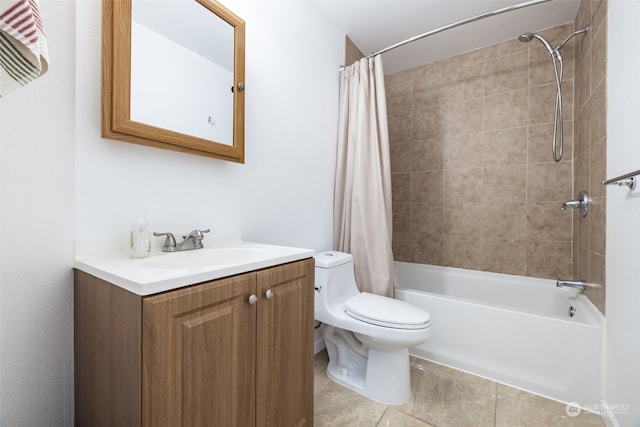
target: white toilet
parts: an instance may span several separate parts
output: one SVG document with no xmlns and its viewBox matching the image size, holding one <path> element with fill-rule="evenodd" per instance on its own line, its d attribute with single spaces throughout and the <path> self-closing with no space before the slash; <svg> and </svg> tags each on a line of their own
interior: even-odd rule
<svg viewBox="0 0 640 427">
<path fill-rule="evenodd" d="M 373 400 L 386 404 L 402 404 L 409 400 L 411 393 L 410 377 L 409 348 L 420 344 L 427 340 L 430 334 L 430 317 L 427 312 L 406 302 L 359 291 L 356 286 L 352 255 L 328 250 L 315 255 L 315 318 L 320 322 L 330 361 L 327 370 L 328 376 L 335 381 Z"/>
</svg>

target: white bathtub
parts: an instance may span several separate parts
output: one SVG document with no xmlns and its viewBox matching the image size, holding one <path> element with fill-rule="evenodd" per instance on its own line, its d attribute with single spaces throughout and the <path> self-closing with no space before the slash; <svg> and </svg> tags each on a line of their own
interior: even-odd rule
<svg viewBox="0 0 640 427">
<path fill-rule="evenodd" d="M 402 262 L 395 262 L 396 298 L 416 305 L 430 312 L 433 332 L 428 342 L 410 350 L 413 355 L 462 370 L 563 402 L 576 402 L 582 405 L 598 404 L 602 396 L 602 381 L 603 317 L 588 299 L 573 289 L 556 288 L 556 281 Z M 575 316 L 569 317 L 570 307 L 575 308 Z"/>
</svg>

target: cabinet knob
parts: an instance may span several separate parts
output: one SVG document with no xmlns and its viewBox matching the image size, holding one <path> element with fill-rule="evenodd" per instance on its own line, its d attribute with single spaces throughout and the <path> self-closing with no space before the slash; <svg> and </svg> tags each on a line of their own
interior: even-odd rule
<svg viewBox="0 0 640 427">
<path fill-rule="evenodd" d="M 270 289 L 265 292 L 265 296 L 267 299 L 271 299 L 274 295 L 273 291 Z"/>
<path fill-rule="evenodd" d="M 251 306 L 252 305 L 256 304 L 258 300 L 257 296 L 253 294 L 248 298 L 248 301 Z"/>
</svg>

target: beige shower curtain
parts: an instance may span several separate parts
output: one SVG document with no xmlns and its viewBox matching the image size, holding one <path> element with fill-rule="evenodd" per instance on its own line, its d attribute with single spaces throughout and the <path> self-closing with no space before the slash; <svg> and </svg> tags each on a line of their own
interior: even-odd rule
<svg viewBox="0 0 640 427">
<path fill-rule="evenodd" d="M 382 60 L 379 55 L 373 58 L 361 60 L 343 70 L 340 75 L 340 108 L 336 179 L 334 201 L 334 249 L 353 254 L 357 284 L 360 291 L 393 297 L 392 216 L 389 140 Z"/>
</svg>

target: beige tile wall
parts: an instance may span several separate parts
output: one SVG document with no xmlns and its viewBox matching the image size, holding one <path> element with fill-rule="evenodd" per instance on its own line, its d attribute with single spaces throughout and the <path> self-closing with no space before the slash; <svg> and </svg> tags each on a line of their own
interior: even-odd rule
<svg viewBox="0 0 640 427">
<path fill-rule="evenodd" d="M 386 81 L 392 164 L 394 231 L 393 251 L 396 260 L 416 262 L 547 278 L 572 277 L 572 212 L 560 210 L 561 202 L 574 198 L 572 169 L 574 100 L 574 38 L 562 51 L 565 61 L 563 89 L 564 112 L 565 152 L 562 162 L 554 163 L 551 157 L 551 145 L 555 99 L 555 78 L 548 54 L 540 42 L 523 43 L 513 40 L 387 76 Z M 573 22 L 541 32 L 555 45 L 574 30 Z"/>
<path fill-rule="evenodd" d="M 576 28 L 583 28 L 588 24 L 591 28 L 585 37 L 580 37 L 576 44 L 575 103 L 576 119 L 575 132 L 576 136 L 574 170 L 575 191 L 586 190 L 592 199 L 591 211 L 585 219 L 574 213 L 574 224 L 573 237 L 576 249 L 573 255 L 573 273 L 575 278 L 584 279 L 601 287 L 587 290 L 587 295 L 603 314 L 605 310 L 605 248 L 606 244 L 605 221 L 606 192 L 604 187 L 599 183 L 606 178 L 606 100 L 607 94 L 606 83 L 607 27 L 606 23 L 607 5 L 606 0 L 582 0 L 575 22 Z"/>
<path fill-rule="evenodd" d="M 345 61 L 344 65 L 346 66 L 350 65 L 354 63 L 365 56 L 362 52 L 352 40 L 347 36 L 345 36 Z"/>
</svg>

